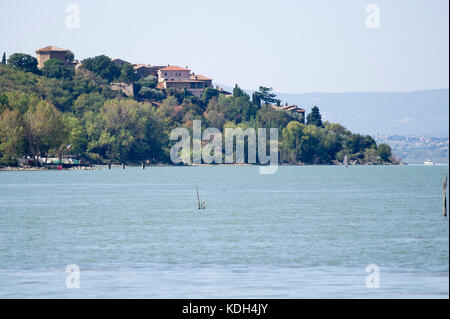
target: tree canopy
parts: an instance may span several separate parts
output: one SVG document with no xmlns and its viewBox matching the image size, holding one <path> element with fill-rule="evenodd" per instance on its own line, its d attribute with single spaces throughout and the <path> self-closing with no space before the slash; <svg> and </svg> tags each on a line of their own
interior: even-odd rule
<svg viewBox="0 0 450 319">
<path fill-rule="evenodd" d="M 22 53 L 13 53 L 8 59 L 8 65 L 23 71 L 26 72 L 38 73 L 37 64 L 37 59 L 35 58 L 30 55 Z"/>
<path fill-rule="evenodd" d="M 307 115 L 306 120 L 307 125 L 312 125 L 320 127 L 324 127 L 323 126 L 321 115 L 318 107 L 316 106 L 314 106 L 311 110 L 311 112 Z"/>
<path fill-rule="evenodd" d="M 64 66 L 66 65 L 62 61 L 55 59 L 49 59 L 44 63 L 44 67 L 42 69 L 42 74 L 50 78 L 69 79 L 73 78 L 74 72 L 73 68 Z"/>
<path fill-rule="evenodd" d="M 110 58 L 105 55 L 102 55 L 91 58 L 83 59 L 82 63 L 83 67 L 92 72 L 96 74 L 109 82 L 111 82 L 119 77 L 121 73 L 121 69 L 112 62 Z"/>
<path fill-rule="evenodd" d="M 137 162 L 148 160 L 155 162 L 170 163 L 169 151 L 171 144 L 169 133 L 175 127 L 185 127 L 191 130 L 194 119 L 202 120 L 203 127 L 214 127 L 222 131 L 227 127 L 252 128 L 279 128 L 279 160 L 284 163 L 328 164 L 342 162 L 345 155 L 353 163 L 362 163 L 380 164 L 395 161 L 389 146 L 382 144 L 378 146 L 372 137 L 353 133 L 338 123 L 323 122 L 318 108 L 314 107 L 308 117 L 306 125 L 301 123 L 292 113 L 261 106 L 261 102 L 272 103 L 277 100 L 270 88 L 264 88 L 254 93 L 251 97 L 236 85 L 232 96 L 222 94 L 219 90 L 208 88 L 200 98 L 192 95 L 188 90 L 160 90 L 156 88 L 156 78 L 152 76 L 141 79 L 131 79 L 139 92 L 135 100 L 109 90 L 108 82 L 111 78 L 125 80 L 121 73 L 131 75 L 131 67 L 118 68 L 105 56 L 85 59 L 89 72 L 82 69 L 68 76 L 63 61 L 52 60 L 46 61 L 41 75 L 27 73 L 30 69 L 26 62 L 35 65 L 32 59 L 17 54 L 11 56 L 7 65 L 0 64 L 0 165 L 14 165 L 19 157 L 27 155 L 35 157 L 60 156 L 71 145 L 70 151 L 85 161 L 96 163 L 117 162 Z M 103 73 L 102 65 L 111 72 Z"/>
</svg>

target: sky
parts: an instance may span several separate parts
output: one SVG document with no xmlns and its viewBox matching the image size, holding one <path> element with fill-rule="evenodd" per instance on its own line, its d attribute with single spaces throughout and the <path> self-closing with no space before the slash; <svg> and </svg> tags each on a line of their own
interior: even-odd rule
<svg viewBox="0 0 450 319">
<path fill-rule="evenodd" d="M 449 88 L 449 0 L 310 0 L 306 1 L 290 0 L 227 0 L 223 1 L 203 0 L 126 0 L 68 0 L 12 1 L 0 0 L 0 31 L 0 51 L 8 55 L 19 52 L 35 55 L 35 50 L 50 45 L 72 50 L 78 60 L 102 54 L 115 58 L 121 58 L 133 63 L 188 66 L 193 72 L 213 78 L 214 82 L 232 86 L 237 82 L 243 89 L 256 89 L 260 86 L 273 87 L 276 92 L 295 93 L 320 92 L 359 92 L 406 91 Z M 78 28 L 72 14 L 65 11 L 70 3 L 79 7 L 79 23 Z M 365 10 L 372 3 L 377 9 Z"/>
</svg>

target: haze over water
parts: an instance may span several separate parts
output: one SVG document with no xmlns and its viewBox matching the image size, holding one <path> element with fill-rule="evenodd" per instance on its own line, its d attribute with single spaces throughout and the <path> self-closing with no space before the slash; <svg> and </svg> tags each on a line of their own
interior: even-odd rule
<svg viewBox="0 0 450 319">
<path fill-rule="evenodd" d="M 9 298 L 244 298 L 449 298 L 449 221 L 442 216 L 442 179 L 448 172 L 448 165 L 435 166 L 351 166 L 347 169 L 337 166 L 282 166 L 275 175 L 259 175 L 257 166 L 171 167 L 155 167 L 84 171 L 2 171 L 0 175 L 0 298 Z M 81 272 L 79 289 L 66 289 L 66 267 L 69 263 L 79 265 Z M 366 266 L 376 263 L 380 270 L 380 289 L 366 288 Z M 199 186 L 200 196 L 206 203 L 206 210 L 198 210 L 195 184 Z"/>
</svg>

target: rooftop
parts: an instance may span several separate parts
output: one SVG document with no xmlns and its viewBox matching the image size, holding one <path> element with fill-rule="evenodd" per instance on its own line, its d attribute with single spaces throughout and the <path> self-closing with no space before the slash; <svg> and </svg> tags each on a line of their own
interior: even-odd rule
<svg viewBox="0 0 450 319">
<path fill-rule="evenodd" d="M 166 71 L 190 71 L 190 69 L 184 68 L 177 66 L 169 66 L 165 67 L 159 70 Z"/>
<path fill-rule="evenodd" d="M 212 80 L 212 79 L 199 74 L 197 75 L 194 74 L 190 76 L 190 79 L 193 80 L 204 80 L 202 81 L 208 80 Z"/>
<path fill-rule="evenodd" d="M 136 64 L 135 66 L 134 64 L 134 69 L 137 69 L 145 67 L 146 68 L 151 68 L 151 66 L 146 64 Z"/>
<path fill-rule="evenodd" d="M 69 50 L 59 48 L 54 46 L 48 46 L 35 51 L 37 52 L 35 53 L 52 52 L 66 52 Z"/>
</svg>

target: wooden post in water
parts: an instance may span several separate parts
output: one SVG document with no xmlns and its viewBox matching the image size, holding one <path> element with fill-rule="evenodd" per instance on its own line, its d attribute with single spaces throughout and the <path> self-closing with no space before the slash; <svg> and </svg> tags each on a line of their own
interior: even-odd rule
<svg viewBox="0 0 450 319">
<path fill-rule="evenodd" d="M 124 171 L 125 169 L 125 164 L 123 162 L 122 167 Z"/>
<path fill-rule="evenodd" d="M 443 182 L 443 216 L 446 217 L 447 217 L 447 207 L 446 194 L 447 180 L 447 176 L 445 176 Z"/>
<path fill-rule="evenodd" d="M 198 207 L 198 209 L 201 209 L 200 199 L 199 198 L 198 185 L 196 185 L 197 193 Z"/>
<path fill-rule="evenodd" d="M 108 168 L 110 171 L 111 167 L 111 163 L 108 163 Z"/>
<path fill-rule="evenodd" d="M 145 169 L 145 165 L 146 166 L 145 162 L 146 161 L 142 162 L 142 169 Z"/>
</svg>

